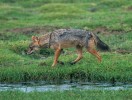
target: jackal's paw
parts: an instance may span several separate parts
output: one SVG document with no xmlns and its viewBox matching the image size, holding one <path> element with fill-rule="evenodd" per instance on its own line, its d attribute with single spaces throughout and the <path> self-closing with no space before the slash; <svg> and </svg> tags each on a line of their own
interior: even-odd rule
<svg viewBox="0 0 132 100">
<path fill-rule="evenodd" d="M 77 62 L 70 62 L 71 65 L 73 65 Z"/>
<path fill-rule="evenodd" d="M 60 61 L 58 61 L 59 64 L 64 65 L 64 62 Z"/>
</svg>

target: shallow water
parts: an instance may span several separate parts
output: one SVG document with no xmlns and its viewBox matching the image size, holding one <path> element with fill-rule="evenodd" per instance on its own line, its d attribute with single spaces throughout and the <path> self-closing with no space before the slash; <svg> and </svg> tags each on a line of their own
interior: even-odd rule
<svg viewBox="0 0 132 100">
<path fill-rule="evenodd" d="M 12 90 L 10 91 L 19 90 L 25 92 L 31 92 L 35 91 L 42 92 L 50 91 L 54 91 L 58 90 L 56 91 L 72 90 L 76 89 L 83 90 L 125 90 L 132 89 L 132 84 L 115 83 L 114 85 L 109 83 L 99 83 L 83 82 L 75 82 L 71 83 L 69 82 L 65 82 L 62 84 L 54 84 L 52 83 L 48 84 L 44 81 L 39 81 L 41 82 L 23 82 L 15 84 L 9 84 L 1 83 L 0 86 L 0 91 Z"/>
</svg>

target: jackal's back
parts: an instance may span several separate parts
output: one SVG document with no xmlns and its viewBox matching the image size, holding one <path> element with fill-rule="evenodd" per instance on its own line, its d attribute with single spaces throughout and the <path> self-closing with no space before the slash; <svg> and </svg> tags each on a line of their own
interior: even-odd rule
<svg viewBox="0 0 132 100">
<path fill-rule="evenodd" d="M 61 44 L 62 45 L 66 45 L 73 46 L 80 45 L 84 46 L 85 44 L 87 34 L 90 35 L 88 31 L 79 29 L 58 29 L 60 30 L 56 30 L 51 33 L 52 34 L 51 37 L 52 42 Z"/>
</svg>

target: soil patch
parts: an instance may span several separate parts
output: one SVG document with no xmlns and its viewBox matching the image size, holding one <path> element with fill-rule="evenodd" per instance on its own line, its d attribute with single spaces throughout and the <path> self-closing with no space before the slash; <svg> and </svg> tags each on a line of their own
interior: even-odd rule
<svg viewBox="0 0 132 100">
<path fill-rule="evenodd" d="M 116 50 L 117 53 L 124 54 L 128 54 L 132 53 L 132 51 L 120 49 L 120 48 Z"/>
<path fill-rule="evenodd" d="M 38 27 L 33 27 L 19 28 L 12 29 L 10 30 L 5 30 L 8 32 L 17 33 L 30 34 L 36 33 L 37 34 L 45 34 L 46 33 L 60 28 L 61 27 L 47 26 L 40 27 L 36 26 Z"/>
<path fill-rule="evenodd" d="M 98 27 L 92 31 L 95 33 L 100 34 L 118 34 L 130 32 L 132 31 L 132 29 L 127 31 L 126 31 L 122 29 L 109 29 L 106 27 Z"/>
<path fill-rule="evenodd" d="M 127 9 L 127 11 L 132 11 L 132 6 L 129 6 Z"/>
<path fill-rule="evenodd" d="M 43 34 L 59 29 L 63 28 L 62 27 L 48 26 L 44 26 L 40 27 L 36 26 L 37 27 L 31 27 L 21 28 L 17 28 L 9 30 L 6 30 L 6 32 L 19 33 L 28 34 L 26 35 L 30 34 L 34 34 L 32 33 L 39 34 Z M 127 31 L 126 31 L 122 29 L 109 29 L 106 27 L 97 27 L 96 29 L 92 30 L 94 33 L 101 34 L 119 34 L 123 33 L 130 32 L 132 31 L 132 29 Z M 70 28 L 66 28 L 64 29 L 68 29 Z"/>
<path fill-rule="evenodd" d="M 94 28 L 93 32 L 98 34 L 102 33 L 105 34 L 103 33 L 107 34 L 110 34 L 110 31 L 105 27 L 99 27 L 95 29 Z"/>
</svg>

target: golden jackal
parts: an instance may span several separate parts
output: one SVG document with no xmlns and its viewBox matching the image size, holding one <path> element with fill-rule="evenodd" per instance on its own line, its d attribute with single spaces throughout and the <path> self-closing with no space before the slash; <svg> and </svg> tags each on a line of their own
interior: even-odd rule
<svg viewBox="0 0 132 100">
<path fill-rule="evenodd" d="M 51 48 L 55 50 L 54 62 L 53 62 L 52 66 L 54 66 L 59 62 L 58 59 L 61 53 L 61 50 L 64 48 L 75 47 L 77 49 L 78 57 L 72 62 L 71 63 L 71 64 L 75 64 L 77 62 L 81 59 L 82 59 L 83 55 L 82 57 L 82 51 L 83 47 L 85 47 L 87 51 L 97 57 L 98 60 L 101 61 L 101 57 L 99 53 L 99 52 L 96 51 L 96 47 L 102 50 L 109 50 L 109 49 L 108 45 L 107 45 L 99 39 L 100 38 L 91 32 L 85 30 L 75 29 L 59 29 L 57 30 L 56 30 L 52 32 L 41 37 L 32 36 L 32 42 L 29 46 L 29 48 L 27 52 L 27 54 L 30 54 L 42 47 L 43 48 L 47 48 L 47 47 Z"/>
</svg>

